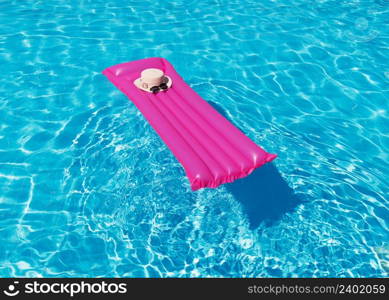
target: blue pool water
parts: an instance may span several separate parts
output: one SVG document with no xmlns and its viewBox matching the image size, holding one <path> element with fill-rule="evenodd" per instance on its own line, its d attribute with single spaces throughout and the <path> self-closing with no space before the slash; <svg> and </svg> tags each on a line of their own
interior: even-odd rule
<svg viewBox="0 0 389 300">
<path fill-rule="evenodd" d="M 357 277 L 388 276 L 389 264 L 388 152 L 389 48 L 389 0 L 358 0 L 350 1 L 302 0 L 258 1 L 254 0 L 158 1 L 89 0 L 9 1 L 0 0 L 0 276 L 38 276 L 221 277 L 285 276 L 296 277 Z M 258 144 L 280 156 L 273 163 L 259 169 L 247 178 L 213 189 L 192 192 L 181 166 L 130 101 L 101 74 L 101 70 L 111 65 L 151 56 L 166 57 L 194 89 Z"/>
</svg>

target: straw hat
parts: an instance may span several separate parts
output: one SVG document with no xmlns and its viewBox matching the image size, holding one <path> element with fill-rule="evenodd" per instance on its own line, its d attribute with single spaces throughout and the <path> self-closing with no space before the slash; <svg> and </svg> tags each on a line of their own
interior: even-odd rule
<svg viewBox="0 0 389 300">
<path fill-rule="evenodd" d="M 151 93 L 155 93 L 161 90 L 165 90 L 171 87 L 172 83 L 172 81 L 170 77 L 164 74 L 165 73 L 161 70 L 156 68 L 148 68 L 150 69 L 146 69 L 141 72 L 141 77 L 136 79 L 134 82 L 135 86 L 140 89 Z"/>
</svg>

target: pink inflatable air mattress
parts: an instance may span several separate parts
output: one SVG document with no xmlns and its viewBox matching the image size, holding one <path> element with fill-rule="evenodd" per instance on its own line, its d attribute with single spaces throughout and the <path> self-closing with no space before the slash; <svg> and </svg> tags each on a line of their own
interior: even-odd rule
<svg viewBox="0 0 389 300">
<path fill-rule="evenodd" d="M 102 72 L 115 86 L 128 96 L 160 136 L 182 165 L 189 179 L 192 190 L 208 187 L 213 188 L 249 175 L 253 170 L 274 159 L 277 155 L 268 153 L 258 146 L 233 125 L 197 94 L 180 76 L 169 62 L 162 58 L 150 58 L 119 64 L 106 69 Z M 141 71 L 148 68 L 157 68 L 163 70 L 172 80 L 172 86 L 168 90 L 155 94 L 140 90 L 133 84 L 134 80 L 140 77 Z"/>
</svg>

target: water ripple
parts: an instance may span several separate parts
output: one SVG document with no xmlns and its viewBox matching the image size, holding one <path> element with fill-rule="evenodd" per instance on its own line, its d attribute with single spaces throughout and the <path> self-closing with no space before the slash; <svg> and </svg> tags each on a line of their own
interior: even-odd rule
<svg viewBox="0 0 389 300">
<path fill-rule="evenodd" d="M 268 277 L 279 276 L 302 277 L 383 277 L 388 275 L 388 156 L 387 115 L 389 70 L 387 62 L 389 6 L 385 0 L 336 1 L 331 0 L 301 1 L 185 1 L 160 2 L 158 12 L 151 3 L 108 1 L 79 4 L 56 0 L 49 3 L 30 1 L 0 2 L 0 58 L 3 74 L 0 81 L 0 275 L 35 277 L 50 276 L 213 277 Z M 272 166 L 234 185 L 226 185 L 214 190 L 191 191 L 181 166 L 133 105 L 99 73 L 112 64 L 150 56 L 163 56 L 170 60 L 193 88 L 251 138 L 280 157 Z M 257 186 L 264 182 L 280 194 L 277 199 Z"/>
</svg>

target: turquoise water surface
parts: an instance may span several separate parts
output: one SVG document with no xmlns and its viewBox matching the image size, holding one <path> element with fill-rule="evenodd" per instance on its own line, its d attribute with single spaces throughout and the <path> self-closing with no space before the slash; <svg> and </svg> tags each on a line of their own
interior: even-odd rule
<svg viewBox="0 0 389 300">
<path fill-rule="evenodd" d="M 57 277 L 127 276 L 132 277 L 279 277 L 388 277 L 389 263 L 388 153 L 389 49 L 389 0 L 328 1 L 324 0 L 260 1 L 249 0 L 163 1 L 70 1 L 60 0 L 38 1 L 0 1 L 0 276 Z M 217 188 L 191 192 L 188 181 L 181 166 L 131 102 L 100 73 L 104 68 L 119 63 L 154 56 L 162 56 L 169 60 L 192 87 L 255 142 L 279 156 L 274 162 L 259 169 L 247 178 Z"/>
</svg>

